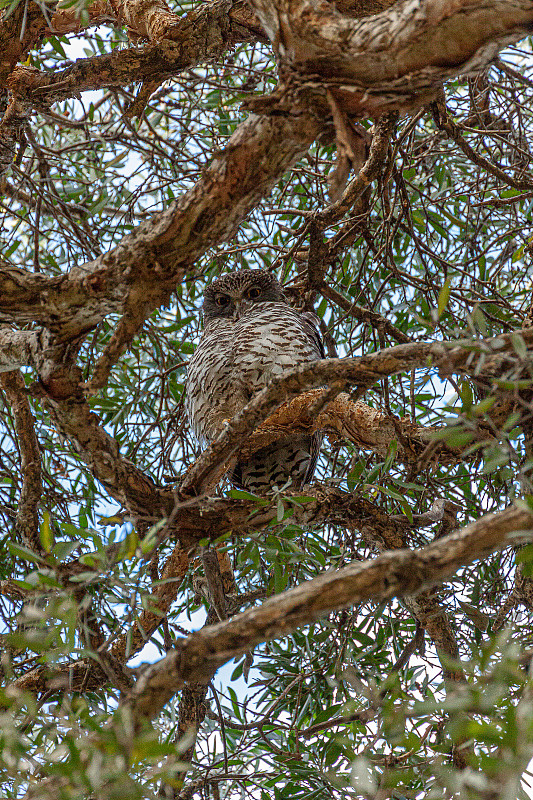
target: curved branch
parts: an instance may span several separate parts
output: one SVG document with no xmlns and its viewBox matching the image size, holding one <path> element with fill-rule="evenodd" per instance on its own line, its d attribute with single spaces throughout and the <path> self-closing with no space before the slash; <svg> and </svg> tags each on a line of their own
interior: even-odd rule
<svg viewBox="0 0 533 800">
<path fill-rule="evenodd" d="M 65 275 L 48 277 L 6 265 L 0 266 L 0 319 L 12 319 L 22 323 L 36 321 L 54 331 L 63 340 L 73 339 L 89 331 L 110 313 L 124 311 L 139 320 L 140 305 L 145 318 L 157 307 L 168 302 L 177 282 L 181 282 L 198 258 L 212 246 L 231 236 L 252 208 L 269 193 L 277 180 L 310 145 L 321 129 L 321 122 L 307 115 L 305 109 L 294 106 L 294 116 L 260 117 L 252 115 L 236 129 L 224 151 L 216 155 L 197 183 L 166 211 L 139 226 L 133 233 L 125 236 L 117 247 L 93 261 L 74 268 Z"/>
<path fill-rule="evenodd" d="M 78 60 L 64 69 L 56 72 L 47 72 L 21 66 L 15 68 L 9 79 L 9 87 L 17 96 L 39 107 L 77 96 L 80 92 L 130 84 L 134 81 L 162 81 L 198 64 L 219 59 L 233 45 L 248 41 L 267 40 L 258 21 L 243 2 L 233 4 L 228 0 L 215 0 L 182 16 L 149 4 L 148 11 L 157 10 L 161 13 L 144 20 L 141 7 L 136 14 L 131 1 L 120 4 L 128 7 L 130 24 L 141 35 L 147 35 L 146 30 L 150 28 L 149 43 L 143 48 L 135 47 Z M 69 17 L 65 20 L 53 18 L 58 29 L 73 24 Z M 146 3 L 137 5 L 146 7 Z"/>
<path fill-rule="evenodd" d="M 482 340 L 465 340 L 453 342 L 411 343 L 399 345 L 360 357 L 343 359 L 327 359 L 299 367 L 273 379 L 269 385 L 254 397 L 236 417 L 231 421 L 213 444 L 205 450 L 185 476 L 180 488 L 181 494 L 203 494 L 228 468 L 228 462 L 237 452 L 253 429 L 267 418 L 269 414 L 283 403 L 312 388 L 334 382 L 355 385 L 362 392 L 384 378 L 415 368 L 428 367 L 439 371 L 442 376 L 464 371 L 473 374 L 483 368 L 483 374 L 489 376 L 494 373 L 501 377 L 507 353 L 513 353 L 517 336 L 521 336 L 524 342 L 530 346 L 533 342 L 533 327 L 519 332 Z M 509 364 L 514 367 L 516 360 L 510 359 Z"/>
<path fill-rule="evenodd" d="M 533 513 L 524 507 L 514 506 L 499 514 L 488 514 L 457 532 L 444 537 L 417 551 L 406 550 L 390 551 L 364 563 L 356 562 L 344 568 L 326 573 L 295 588 L 271 598 L 262 604 L 226 621 L 194 633 L 182 641 L 176 649 L 143 673 L 127 701 L 137 724 L 156 717 L 163 707 L 186 682 L 208 682 L 222 664 L 263 642 L 284 637 L 297 628 L 310 623 L 332 611 L 362 602 L 388 600 L 392 598 L 415 594 L 439 583 L 452 575 L 460 568 L 520 540 L 531 541 L 533 537 Z"/>
<path fill-rule="evenodd" d="M 419 107 L 435 97 L 443 82 L 459 74 L 479 72 L 490 64 L 499 50 L 531 33 L 533 22 L 533 9 L 529 0 L 404 0 L 386 11 L 364 20 L 355 20 L 337 13 L 334 6 L 320 0 L 252 0 L 252 4 L 271 41 L 278 51 L 282 66 L 312 79 L 316 86 L 317 78 L 329 87 L 345 113 L 371 116 L 386 110 Z"/>
<path fill-rule="evenodd" d="M 215 541 L 229 532 L 236 536 L 247 536 L 277 521 L 279 506 L 277 498 L 250 500 L 232 500 L 225 498 L 199 498 L 176 505 L 173 521 L 168 524 L 164 538 L 174 537 L 178 543 L 164 568 L 164 575 L 180 579 L 186 566 L 183 560 L 184 554 L 197 546 L 203 540 Z M 375 504 L 363 498 L 335 489 L 316 487 L 308 490 L 306 503 L 298 501 L 301 494 L 285 496 L 286 508 L 292 523 L 302 525 L 320 525 L 327 522 L 361 528 L 374 541 L 383 541 L 392 546 L 401 546 L 411 525 L 405 516 L 389 516 Z M 91 690 L 100 688 L 106 682 L 106 675 L 96 662 L 87 659 L 57 665 L 52 675 L 49 666 L 40 666 L 28 672 L 15 682 L 16 687 L 38 693 L 49 690 L 51 681 L 54 686 L 65 684 L 75 691 L 82 689 Z M 87 567 L 74 560 L 61 567 L 62 580 L 68 582 L 68 575 L 79 575 L 80 569 L 87 572 Z M 121 635 L 111 649 L 111 654 L 120 659 L 125 657 L 126 638 Z M 156 590 L 155 604 L 164 606 L 176 586 L 174 580 L 159 600 L 159 589 Z M 156 620 L 154 616 L 141 618 L 150 625 Z M 133 635 L 137 645 L 141 640 L 134 629 Z"/>
<path fill-rule="evenodd" d="M 461 127 L 449 116 L 444 96 L 442 93 L 431 105 L 433 118 L 438 128 L 446 133 L 472 162 L 482 169 L 495 177 L 500 181 L 518 190 L 530 191 L 533 187 L 533 181 L 524 177 L 519 179 L 514 177 L 480 154 L 468 143 L 462 134 Z"/>
</svg>

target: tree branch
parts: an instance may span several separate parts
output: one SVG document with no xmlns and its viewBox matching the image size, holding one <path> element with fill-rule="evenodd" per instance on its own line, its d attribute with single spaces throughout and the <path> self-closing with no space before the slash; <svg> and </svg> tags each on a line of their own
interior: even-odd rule
<svg viewBox="0 0 533 800">
<path fill-rule="evenodd" d="M 277 498 L 250 500 L 233 500 L 212 497 L 195 499 L 176 505 L 171 521 L 162 532 L 162 539 L 174 538 L 178 543 L 163 572 L 169 576 L 170 572 L 180 580 L 183 575 L 181 554 L 189 553 L 203 540 L 215 541 L 230 532 L 235 536 L 247 536 L 277 521 L 279 506 Z M 309 501 L 293 501 L 290 492 L 285 496 L 286 520 L 298 525 L 320 525 L 326 523 L 348 525 L 371 533 L 373 541 L 404 542 L 411 526 L 406 516 L 391 517 L 376 505 L 365 499 L 337 489 L 315 487 L 306 491 Z M 52 688 L 68 687 L 73 690 L 96 690 L 105 684 L 107 677 L 97 662 L 83 659 L 56 666 L 52 672 L 48 666 L 39 666 L 24 675 L 14 683 L 19 688 L 39 694 Z M 127 634 L 122 634 L 112 646 L 111 654 L 119 660 L 126 658 Z M 62 581 L 67 583 L 69 574 L 77 575 L 81 568 L 76 559 L 61 567 Z M 156 588 L 155 605 L 163 611 L 166 600 L 178 585 L 176 581 L 172 581 L 161 599 Z M 133 628 L 135 651 L 144 638 L 141 632 Z M 155 616 L 151 620 L 143 616 L 141 621 L 150 626 L 161 619 Z M 88 571 L 85 564 L 82 571 Z"/>
<path fill-rule="evenodd" d="M 334 288 L 324 282 L 320 285 L 319 290 L 322 295 L 330 300 L 360 323 L 369 325 L 387 334 L 399 343 L 406 343 L 410 341 L 409 337 L 393 325 L 390 321 L 379 314 L 369 309 L 352 302 Z"/>
<path fill-rule="evenodd" d="M 39 524 L 38 507 L 42 492 L 41 459 L 38 440 L 35 433 L 34 422 L 25 388 L 25 383 L 22 374 L 18 371 L 0 373 L 0 385 L 4 390 L 8 401 L 12 409 L 20 451 L 22 479 L 22 486 L 19 505 L 16 518 L 16 531 L 20 536 L 23 542 L 36 553 L 44 554 L 39 534 Z"/>
<path fill-rule="evenodd" d="M 66 275 L 47 277 L 5 265 L 0 268 L 0 319 L 12 319 L 22 323 L 37 321 L 56 333 L 61 340 L 73 339 L 89 331 L 110 313 L 123 311 L 137 317 L 141 305 L 145 317 L 162 304 L 167 303 L 177 282 L 181 282 L 198 258 L 212 246 L 231 236 L 248 213 L 271 189 L 280 176 L 309 146 L 320 130 L 321 122 L 306 115 L 304 109 L 296 107 L 291 117 L 259 117 L 252 115 L 236 129 L 225 149 L 214 158 L 194 187 L 184 194 L 171 208 L 138 227 L 133 233 L 125 237 L 117 247 L 95 260 L 74 268 Z"/>
<path fill-rule="evenodd" d="M 444 81 L 460 73 L 478 72 L 490 64 L 499 50 L 529 33 L 533 24 L 533 10 L 528 0 L 404 0 L 386 11 L 364 20 L 354 20 L 335 12 L 334 7 L 319 0 L 252 0 L 252 5 L 280 58 L 282 70 L 293 71 L 326 84 L 345 113 L 363 116 L 374 115 L 391 109 L 406 110 L 423 105 L 435 97 Z"/>
<path fill-rule="evenodd" d="M 152 30 L 149 44 L 142 48 L 136 47 L 79 60 L 59 72 L 44 72 L 22 66 L 14 68 L 9 80 L 10 89 L 19 97 L 40 107 L 75 96 L 84 91 L 127 85 L 134 81 L 162 81 L 198 64 L 220 59 L 229 47 L 241 42 L 260 40 L 267 41 L 258 21 L 243 2 L 233 4 L 228 0 L 216 0 L 190 11 L 184 16 L 167 11 L 144 22 L 138 17 L 138 33 L 147 27 Z M 130 2 L 123 2 L 131 11 L 131 22 L 135 16 Z M 63 27 L 61 21 L 56 19 L 56 26 Z M 151 3 L 147 8 L 149 13 L 152 7 Z"/>
<path fill-rule="evenodd" d="M 466 340 L 454 342 L 414 343 L 399 345 L 360 357 L 347 359 L 329 359 L 302 366 L 273 379 L 269 385 L 252 399 L 239 414 L 235 416 L 213 444 L 204 451 L 187 473 L 180 487 L 181 494 L 203 494 L 228 468 L 228 462 L 237 452 L 254 427 L 265 420 L 272 411 L 286 401 L 314 387 L 337 382 L 354 385 L 362 392 L 384 378 L 415 368 L 428 367 L 438 370 L 441 376 L 464 371 L 471 374 L 477 374 L 482 370 L 485 377 L 496 373 L 500 378 L 505 367 L 506 352 L 514 353 L 514 337 L 521 336 L 527 344 L 533 343 L 533 328 L 527 328 L 518 334 L 514 333 L 483 340 Z M 514 368 L 516 359 L 508 358 L 507 366 Z"/>
<path fill-rule="evenodd" d="M 467 157 L 484 171 L 489 173 L 505 184 L 519 190 L 529 190 L 533 189 L 533 181 L 526 178 L 517 179 L 484 157 L 479 153 L 466 141 L 461 132 L 461 127 L 457 124 L 449 117 L 444 96 L 441 92 L 440 97 L 431 104 L 431 109 L 434 120 L 438 128 L 446 133 L 448 137 L 452 139 Z"/>
<path fill-rule="evenodd" d="M 271 598 L 262 604 L 226 621 L 192 634 L 162 660 L 147 668 L 136 684 L 128 701 L 135 723 L 154 719 L 174 694 L 188 682 L 208 682 L 223 663 L 241 655 L 249 648 L 275 638 L 283 638 L 297 628 L 311 623 L 330 612 L 370 600 L 379 601 L 414 594 L 437 584 L 454 574 L 460 568 L 516 542 L 533 540 L 533 513 L 522 506 L 513 506 L 499 514 L 488 514 L 457 532 L 444 537 L 417 551 L 405 550 L 387 552 L 370 561 L 354 563 L 337 571 L 330 571 L 295 588 Z"/>
</svg>

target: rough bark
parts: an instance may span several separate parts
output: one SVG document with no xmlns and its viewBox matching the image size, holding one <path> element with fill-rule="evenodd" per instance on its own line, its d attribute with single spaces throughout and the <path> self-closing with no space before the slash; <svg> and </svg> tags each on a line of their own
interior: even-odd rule
<svg viewBox="0 0 533 800">
<path fill-rule="evenodd" d="M 74 268 L 67 274 L 56 277 L 46 277 L 8 266 L 0 268 L 0 319 L 11 319 L 21 323 L 36 321 L 53 330 L 61 340 L 73 339 L 90 330 L 111 312 L 123 312 L 136 322 L 131 329 L 137 330 L 152 311 L 168 301 L 177 282 L 181 282 L 201 255 L 213 245 L 231 236 L 250 210 L 269 192 L 278 178 L 309 146 L 320 130 L 321 123 L 306 116 L 304 109 L 295 108 L 293 117 L 260 117 L 253 115 L 238 127 L 224 151 L 216 155 L 198 183 L 169 209 L 154 219 L 142 224 L 116 247 L 96 260 Z"/>
<path fill-rule="evenodd" d="M 20 463 L 22 479 L 22 485 L 16 519 L 15 531 L 26 545 L 34 551 L 43 554 L 43 549 L 39 535 L 39 520 L 38 509 L 42 492 L 41 457 L 28 397 L 25 391 L 25 383 L 22 374 L 18 371 L 0 373 L 0 386 L 4 390 L 7 400 L 11 407 L 14 418 L 16 432 L 20 450 Z"/>
<path fill-rule="evenodd" d="M 405 550 L 387 552 L 370 561 L 354 563 L 345 568 L 327 573 L 266 601 L 260 606 L 249 610 L 231 619 L 190 635 L 172 652 L 145 671 L 137 683 L 128 702 L 136 722 L 153 719 L 176 692 L 187 682 L 208 682 L 222 664 L 262 642 L 286 636 L 298 627 L 310 623 L 331 611 L 370 600 L 388 600 L 395 596 L 413 595 L 436 584 L 449 577 L 461 567 L 518 541 L 532 541 L 533 515 L 529 509 L 514 506 L 499 514 L 489 514 L 453 534 L 448 535 L 417 551 Z"/>
<path fill-rule="evenodd" d="M 39 361 L 39 356 L 42 350 L 42 337 L 43 331 L 19 331 L 8 327 L 0 328 L 0 372 L 9 372 L 24 366 L 35 366 Z"/>
<path fill-rule="evenodd" d="M 143 28 L 148 27 L 156 35 L 148 36 L 150 42 L 141 48 L 136 47 L 78 60 L 64 69 L 53 72 L 46 72 L 19 66 L 14 69 L 9 80 L 10 87 L 19 97 L 39 106 L 64 100 L 85 91 L 127 85 L 134 81 L 162 81 L 198 64 L 220 59 L 230 46 L 246 41 L 267 40 L 257 19 L 244 3 L 231 4 L 228 0 L 216 0 L 182 16 L 166 11 L 162 18 L 152 17 L 144 23 L 139 19 L 139 36 Z M 55 18 L 56 28 L 64 32 L 73 28 L 75 21 L 68 17 Z M 130 17 L 132 21 L 135 15 L 132 10 Z M 121 3 L 130 7 L 130 3 Z"/>
<path fill-rule="evenodd" d="M 33 276 L 15 273 L 0 282 L 2 297 L 0 312 L 22 322 L 34 319 L 53 328 L 68 338 L 89 330 L 111 311 L 123 312 L 129 316 L 128 336 L 140 327 L 147 314 L 168 300 L 176 281 L 181 281 L 189 268 L 208 248 L 230 236 L 256 202 L 268 193 L 279 176 L 304 152 L 321 130 L 321 122 L 309 115 L 291 90 L 286 98 L 291 101 L 284 114 L 269 118 L 252 116 L 236 130 L 225 151 L 216 157 L 197 184 L 176 205 L 149 223 L 143 224 L 114 250 L 60 278 L 44 278 L 38 287 Z M 433 0 L 409 0 L 369 20 L 358 21 L 332 14 L 330 5 L 311 0 L 308 7 L 299 2 L 279 12 L 286 21 L 284 58 L 316 73 L 319 67 L 308 55 L 323 46 L 330 71 L 335 63 L 327 47 L 338 50 L 343 35 L 342 59 L 349 63 L 351 81 L 366 81 L 350 93 L 350 103 L 337 86 L 335 97 L 345 111 L 377 113 L 384 106 L 398 108 L 408 102 L 425 103 L 442 80 L 461 71 L 483 68 L 501 46 L 526 34 L 533 21 L 533 11 L 528 0 L 499 0 L 495 4 L 482 0 L 461 0 L 458 7 L 447 4 L 436 7 Z M 53 313 L 34 294 L 46 295 L 56 306 Z M 299 47 L 305 46 L 305 61 L 298 62 Z M 306 36 L 302 39 L 292 34 L 291 26 Z M 275 37 L 278 23 L 268 30 Z M 312 93 L 315 100 L 325 92 Z"/>
<path fill-rule="evenodd" d="M 507 369 L 512 376 L 517 368 L 517 360 L 514 354 L 517 335 L 522 336 L 527 345 L 533 342 L 533 327 L 520 332 L 484 340 L 467 340 L 445 343 L 411 343 L 400 345 L 357 358 L 345 359 L 328 359 L 300 367 L 276 378 L 249 402 L 242 412 L 231 421 L 220 436 L 200 457 L 186 475 L 180 488 L 182 493 L 201 493 L 223 474 L 229 461 L 236 453 L 246 436 L 276 408 L 283 402 L 292 398 L 311 388 L 334 382 L 357 386 L 361 393 L 383 378 L 414 368 L 430 367 L 438 371 L 441 377 L 464 371 L 469 374 L 483 374 L 485 380 L 490 381 L 493 376 L 501 378 Z M 507 358 L 505 352 L 514 353 Z"/>
<path fill-rule="evenodd" d="M 262 529 L 277 520 L 278 508 L 277 500 L 232 500 L 217 498 L 200 498 L 174 507 L 171 525 L 161 532 L 161 539 L 171 537 L 177 540 L 176 548 L 163 568 L 162 575 L 171 580 L 170 585 L 163 584 L 153 592 L 154 606 L 164 613 L 186 570 L 185 556 L 203 540 L 214 540 L 230 532 L 235 536 L 245 536 Z M 287 519 L 296 524 L 307 525 L 330 523 L 344 525 L 364 530 L 373 542 L 385 542 L 398 547 L 405 543 L 410 524 L 406 516 L 390 516 L 368 500 L 340 490 L 316 488 L 306 490 L 307 499 L 304 503 L 288 494 L 286 505 Z M 69 686 L 72 690 L 101 688 L 109 678 L 98 664 L 86 658 L 76 662 L 57 665 L 52 668 L 41 666 L 29 671 L 15 682 L 17 687 L 39 694 L 49 689 Z M 118 661 L 126 660 L 137 652 L 144 642 L 144 635 L 136 623 L 131 633 L 121 635 L 111 648 L 111 655 Z M 87 565 L 74 560 L 61 566 L 58 576 L 67 587 L 69 577 L 87 571 Z M 139 623 L 147 633 L 153 632 L 163 617 L 151 609 L 141 616 Z M 221 567 L 226 594 L 235 591 L 233 576 L 228 573 L 222 560 Z"/>
<path fill-rule="evenodd" d="M 337 14 L 329 3 L 317 0 L 252 0 L 252 4 L 280 59 L 282 70 L 295 71 L 301 78 L 312 76 L 328 85 L 346 114 L 371 115 L 391 109 L 407 110 L 424 104 L 435 97 L 443 82 L 459 72 L 467 74 L 481 70 L 491 62 L 500 48 L 528 34 L 533 23 L 533 10 L 528 0 L 404 0 L 370 19 L 356 20 Z"/>
</svg>

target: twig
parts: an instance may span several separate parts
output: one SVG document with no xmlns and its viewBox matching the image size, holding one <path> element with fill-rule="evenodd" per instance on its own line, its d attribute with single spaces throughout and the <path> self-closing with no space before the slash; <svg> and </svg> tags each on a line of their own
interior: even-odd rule
<svg viewBox="0 0 533 800">
<path fill-rule="evenodd" d="M 458 125 L 449 117 L 444 97 L 442 96 L 430 104 L 435 123 L 439 129 L 445 132 L 460 148 L 467 157 L 475 164 L 507 185 L 519 190 L 529 191 L 533 189 L 533 181 L 524 178 L 520 179 L 513 178 L 506 172 L 481 155 L 469 145 L 462 135 L 460 126 Z"/>
</svg>

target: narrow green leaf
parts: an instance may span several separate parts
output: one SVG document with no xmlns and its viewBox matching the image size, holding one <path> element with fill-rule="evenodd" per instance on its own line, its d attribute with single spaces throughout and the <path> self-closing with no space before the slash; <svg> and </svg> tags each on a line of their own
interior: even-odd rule
<svg viewBox="0 0 533 800">
<path fill-rule="evenodd" d="M 50 553 L 53 547 L 55 539 L 52 527 L 50 523 L 50 514 L 46 509 L 43 513 L 43 519 L 40 528 L 40 540 L 44 550 L 48 553 Z"/>
<path fill-rule="evenodd" d="M 444 284 L 439 292 L 437 303 L 437 315 L 439 319 L 442 315 L 448 303 L 450 296 L 451 287 L 451 283 L 450 278 L 446 278 Z"/>
</svg>

